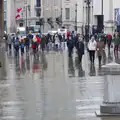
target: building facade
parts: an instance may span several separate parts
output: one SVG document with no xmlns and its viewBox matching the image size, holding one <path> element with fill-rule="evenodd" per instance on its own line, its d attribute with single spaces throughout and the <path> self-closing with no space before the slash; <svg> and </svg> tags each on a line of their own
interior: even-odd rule
<svg viewBox="0 0 120 120">
<path fill-rule="evenodd" d="M 83 4 L 84 6 L 83 0 L 63 0 L 62 5 L 63 10 L 62 14 L 63 18 L 62 21 L 63 19 L 63 26 L 64 26 L 68 29 L 72 31 L 75 30 L 75 27 L 77 23 L 77 31 L 80 32 L 82 31 L 82 26 L 84 23 L 84 15 L 83 11 L 84 13 L 83 8 Z"/>
<path fill-rule="evenodd" d="M 77 15 L 77 21 L 78 32 L 82 33 L 84 27 L 84 33 L 85 31 L 85 26 L 88 25 L 88 19 L 89 21 L 90 29 L 91 34 L 92 32 L 93 27 L 98 28 L 96 27 L 100 28 L 103 24 L 104 31 L 107 33 L 112 33 L 116 28 L 116 20 L 118 17 L 119 24 L 117 25 L 120 25 L 120 6 L 120 1 L 118 0 L 90 0 L 89 11 L 89 12 L 88 11 L 88 7 L 87 2 L 88 0 L 67 0 L 63 0 L 62 4 L 63 10 L 63 25 L 69 29 L 72 30 L 74 30 L 75 24 L 75 20 Z M 76 13 L 76 9 L 75 4 L 77 4 L 77 14 Z M 88 14 L 89 13 L 89 19 L 88 18 Z M 116 10 L 116 15 L 115 13 Z"/>
<path fill-rule="evenodd" d="M 57 16 L 58 17 L 59 17 L 61 13 L 61 9 L 62 3 L 60 0 L 7 0 L 7 9 L 8 13 L 7 18 L 7 31 L 10 32 L 15 32 L 17 27 L 22 26 L 26 27 L 26 26 L 30 27 L 28 26 L 39 26 L 39 24 L 40 18 L 44 18 L 45 22 L 43 27 L 42 25 L 42 32 L 46 32 L 51 29 L 50 25 L 47 23 L 47 19 L 51 16 L 54 24 L 54 28 L 52 29 L 57 29 L 58 27 L 55 21 Z M 17 13 L 16 10 L 20 8 L 22 8 L 22 10 L 20 14 L 20 18 L 16 19 L 15 18 Z"/>
<path fill-rule="evenodd" d="M 45 20 L 45 23 L 43 27 L 44 27 L 43 30 L 43 32 L 46 32 L 50 30 L 56 30 L 60 27 L 59 26 L 56 22 L 56 18 L 61 16 L 62 12 L 62 0 L 43 0 L 42 5 L 42 16 Z M 49 18 L 52 18 L 53 24 L 53 28 L 51 28 L 51 26 L 47 23 L 47 19 Z"/>
<path fill-rule="evenodd" d="M 7 0 L 7 14 L 8 12 L 7 17 L 7 29 L 8 33 L 11 32 L 16 32 L 16 28 L 20 26 L 24 26 L 24 27 L 28 26 L 27 27 L 31 25 L 36 25 L 36 22 L 39 21 L 39 17 L 41 16 L 41 0 Z M 17 11 L 17 9 L 19 9 L 22 8 L 21 12 L 20 13 L 20 17 L 16 19 L 16 15 L 18 14 Z"/>
<path fill-rule="evenodd" d="M 90 1 L 89 10 L 88 7 L 87 2 L 88 0 L 7 0 L 7 28 L 8 32 L 14 32 L 16 27 L 21 25 L 26 26 L 36 25 L 39 26 L 39 24 L 40 18 L 44 18 L 44 27 L 42 24 L 42 32 L 46 32 L 50 30 L 56 30 L 60 27 L 56 22 L 56 18 L 61 16 L 62 18 L 62 26 L 63 26 L 70 30 L 75 30 L 75 26 L 77 25 L 77 31 L 80 33 L 86 32 L 85 31 L 84 27 L 85 28 L 89 20 L 90 30 L 91 33 L 93 26 L 96 27 L 101 28 L 99 27 L 103 24 L 105 33 L 106 32 L 111 32 L 115 29 L 114 27 L 115 23 L 114 19 L 115 17 L 115 13 L 114 15 L 116 8 L 119 12 L 120 5 L 119 4 L 120 1 L 118 0 L 89 0 Z M 19 19 L 15 19 L 16 14 L 16 10 L 19 8 L 23 8 L 21 15 Z M 47 21 L 51 16 L 53 22 L 53 26 L 55 27 L 51 28 Z M 118 11 L 117 14 L 118 16 Z M 89 13 L 89 18 L 88 16 Z"/>
</svg>

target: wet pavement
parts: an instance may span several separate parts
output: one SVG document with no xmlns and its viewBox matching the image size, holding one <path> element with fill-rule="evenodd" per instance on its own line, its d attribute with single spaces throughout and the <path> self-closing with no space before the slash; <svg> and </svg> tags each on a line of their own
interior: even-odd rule
<svg viewBox="0 0 120 120">
<path fill-rule="evenodd" d="M 77 57 L 74 51 L 73 59 L 68 57 L 67 50 L 62 52 L 58 52 L 52 51 L 43 53 L 39 53 L 39 55 L 35 57 L 31 54 L 16 58 L 12 55 L 5 53 L 4 60 L 4 65 L 0 70 L 0 110 L 0 114 L 1 120 L 91 120 L 120 120 L 120 118 L 110 117 L 112 118 L 97 118 L 95 115 L 95 111 L 99 109 L 103 99 L 104 85 L 104 78 L 103 74 L 98 67 L 98 62 L 96 58 L 95 66 L 90 65 L 88 56 L 86 52 L 83 58 L 83 65 L 79 67 Z M 107 57 L 103 63 L 112 61 L 112 57 Z"/>
</svg>

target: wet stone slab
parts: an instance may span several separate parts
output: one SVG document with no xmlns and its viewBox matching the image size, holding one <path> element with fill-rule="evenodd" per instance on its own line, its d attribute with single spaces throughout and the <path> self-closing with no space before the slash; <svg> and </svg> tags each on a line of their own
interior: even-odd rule
<svg viewBox="0 0 120 120">
<path fill-rule="evenodd" d="M 36 59 L 31 54 L 29 57 L 25 55 L 16 59 L 7 55 L 5 56 L 6 66 L 2 75 L 0 75 L 0 78 L 5 78 L 0 80 L 0 114 L 1 120 L 57 120 L 98 120 L 120 120 L 120 118 L 111 117 L 107 118 L 102 118 L 96 117 L 95 112 L 100 109 L 100 105 L 103 99 L 104 83 L 104 75 L 98 67 L 98 63 L 97 58 L 95 62 L 95 66 L 90 66 L 88 55 L 87 52 L 83 58 L 83 62 L 82 66 L 78 66 L 77 57 L 74 51 L 73 58 L 68 58 L 67 51 L 59 52 L 50 52 L 45 52 L 45 54 L 40 54 Z"/>
</svg>

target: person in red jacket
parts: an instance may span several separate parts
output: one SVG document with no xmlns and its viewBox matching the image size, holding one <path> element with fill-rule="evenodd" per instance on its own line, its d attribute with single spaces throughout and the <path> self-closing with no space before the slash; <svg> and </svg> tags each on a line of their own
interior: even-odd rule
<svg viewBox="0 0 120 120">
<path fill-rule="evenodd" d="M 40 40 L 41 40 L 39 36 L 37 35 L 36 34 L 37 44 L 37 50 L 38 52 L 38 48 L 40 44 Z"/>
<path fill-rule="evenodd" d="M 108 50 L 108 54 L 110 54 L 110 49 L 112 41 L 112 35 L 110 34 L 107 35 L 107 40 Z"/>
</svg>

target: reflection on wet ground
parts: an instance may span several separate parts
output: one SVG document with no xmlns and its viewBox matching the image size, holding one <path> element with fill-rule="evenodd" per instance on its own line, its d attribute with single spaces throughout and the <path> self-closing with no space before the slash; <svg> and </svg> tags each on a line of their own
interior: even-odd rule
<svg viewBox="0 0 120 120">
<path fill-rule="evenodd" d="M 90 65 L 88 56 L 86 52 L 83 58 L 82 64 L 78 64 L 78 58 L 74 52 L 73 58 L 68 58 L 67 51 L 60 52 L 56 52 L 50 51 L 51 52 L 39 53 L 36 57 L 28 54 L 23 56 L 17 57 L 12 56 L 12 52 L 10 55 L 5 54 L 5 58 L 4 60 L 5 66 L 0 69 L 0 108 L 0 112 L 1 120 L 49 120 L 76 120 L 74 119 L 83 120 L 119 120 L 120 118 L 97 118 L 95 115 L 95 111 L 98 110 L 103 98 L 103 93 L 104 77 L 102 72 L 98 66 L 98 62 L 97 58 L 94 65 Z M 112 57 L 110 55 L 103 60 L 103 64 L 108 63 L 112 61 Z"/>
</svg>

